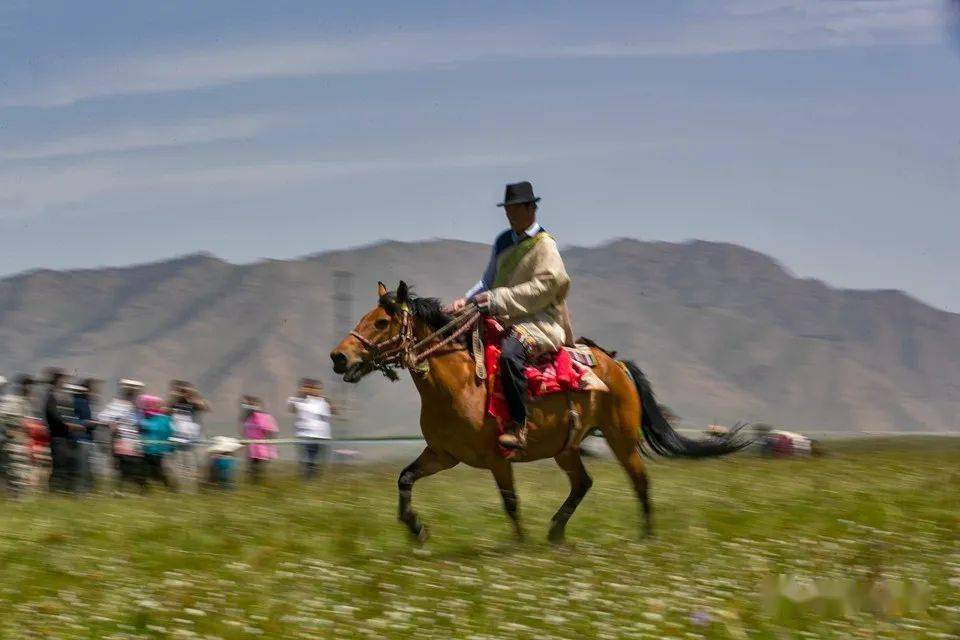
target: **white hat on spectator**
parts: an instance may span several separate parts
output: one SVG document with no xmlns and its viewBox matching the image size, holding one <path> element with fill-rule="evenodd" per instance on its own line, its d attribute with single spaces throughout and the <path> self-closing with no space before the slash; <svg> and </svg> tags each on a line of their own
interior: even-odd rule
<svg viewBox="0 0 960 640">
<path fill-rule="evenodd" d="M 129 379 L 122 379 L 118 382 L 119 386 L 124 388 L 139 389 L 143 388 L 145 386 L 143 382 L 137 380 Z"/>
<path fill-rule="evenodd" d="M 217 436 L 213 438 L 212 443 L 208 450 L 209 453 L 220 454 L 231 454 L 242 448 L 243 444 L 235 438 L 222 436 Z"/>
</svg>

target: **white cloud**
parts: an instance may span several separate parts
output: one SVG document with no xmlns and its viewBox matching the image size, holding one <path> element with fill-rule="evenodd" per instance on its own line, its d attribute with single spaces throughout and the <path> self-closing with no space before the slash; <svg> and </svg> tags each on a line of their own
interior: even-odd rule
<svg viewBox="0 0 960 640">
<path fill-rule="evenodd" d="M 873 39 L 877 44 L 892 39 L 898 41 L 935 37 L 945 22 L 945 3 L 939 0 L 812 0 L 808 2 L 797 2 L 793 8 L 799 16 L 803 17 L 813 25 L 822 25 L 826 30 L 838 33 L 858 34 L 860 38 Z"/>
<path fill-rule="evenodd" d="M 86 60 L 69 73 L 41 80 L 1 102 L 0 106 L 30 105 L 41 106 L 61 106 L 87 99 L 109 96 L 191 90 L 248 81 L 276 78 L 372 73 L 447 64 L 489 57 L 523 55 L 508 43 L 517 39 L 498 33 L 451 33 L 439 32 L 337 40 L 229 45 L 204 49 L 162 51 L 113 59 Z"/>
<path fill-rule="evenodd" d="M 552 151 L 522 154 L 477 154 L 438 156 L 422 159 L 387 157 L 343 160 L 255 162 L 214 167 L 160 166 L 152 162 L 121 162 L 114 160 L 78 161 L 67 166 L 45 167 L 22 167 L 0 173 L 0 219 L 21 219 L 44 214 L 128 207 L 130 203 L 166 201 L 173 199 L 194 202 L 223 194 L 236 198 L 309 183 L 355 176 L 465 168 L 522 166 L 569 155 L 583 155 L 597 151 L 578 147 L 575 151 L 558 152 Z"/>
<path fill-rule="evenodd" d="M 904 44 L 925 44 L 941 40 L 945 16 L 944 4 L 939 0 L 728 0 L 710 5 L 711 10 L 700 18 L 678 24 L 670 39 L 624 43 L 594 43 L 567 47 L 561 51 L 569 56 L 618 57 L 653 55 L 705 55 L 754 51 L 811 50 L 841 47 Z"/>
<path fill-rule="evenodd" d="M 0 173 L 0 219 L 28 217 L 54 210 L 68 210 L 82 205 L 115 189 L 123 184 L 124 180 L 119 167 L 113 164 L 88 164 L 63 167 L 31 167 Z"/>
<path fill-rule="evenodd" d="M 246 139 L 257 136 L 282 120 L 279 116 L 248 116 L 208 118 L 169 124 L 143 125 L 116 127 L 1 151 L 0 160 L 31 160 L 81 156 L 102 153 L 136 151 L 223 141 Z"/>
<path fill-rule="evenodd" d="M 945 10 L 942 0 L 703 0 L 692 18 L 669 29 L 669 36 L 639 32 L 627 39 L 586 38 L 581 42 L 564 41 L 536 29 L 453 32 L 445 31 L 368 36 L 344 39 L 236 44 L 189 50 L 180 48 L 110 58 L 81 61 L 74 67 L 11 90 L 0 106 L 61 106 L 106 96 L 182 91 L 264 79 L 387 72 L 495 59 L 696 55 L 765 50 L 791 50 L 836 47 L 930 42 L 940 38 Z"/>
</svg>

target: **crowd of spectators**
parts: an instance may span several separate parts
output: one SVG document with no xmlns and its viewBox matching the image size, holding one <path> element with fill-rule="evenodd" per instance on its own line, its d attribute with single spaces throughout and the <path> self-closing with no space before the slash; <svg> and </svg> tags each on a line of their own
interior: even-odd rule
<svg viewBox="0 0 960 640">
<path fill-rule="evenodd" d="M 175 491 L 182 482 L 191 486 L 232 487 L 236 455 L 246 447 L 249 482 L 262 483 L 269 462 L 277 458 L 277 447 L 269 441 L 278 436 L 277 420 L 267 411 L 261 399 L 250 395 L 241 396 L 238 437 L 220 436 L 207 440 L 203 424 L 210 407 L 198 390 L 188 381 L 172 380 L 166 396 L 154 395 L 138 380 L 123 379 L 118 382 L 115 395 L 101 407 L 99 380 L 91 378 L 72 378 L 59 369 L 48 369 L 40 380 L 23 374 L 10 381 L 0 375 L 0 491 L 14 497 L 40 489 L 69 494 L 84 494 L 101 488 L 119 493 L 130 491 L 145 492 L 155 484 Z M 320 382 L 305 377 L 286 405 L 293 418 L 304 479 L 316 478 L 328 461 L 332 405 L 323 397 Z"/>
</svg>

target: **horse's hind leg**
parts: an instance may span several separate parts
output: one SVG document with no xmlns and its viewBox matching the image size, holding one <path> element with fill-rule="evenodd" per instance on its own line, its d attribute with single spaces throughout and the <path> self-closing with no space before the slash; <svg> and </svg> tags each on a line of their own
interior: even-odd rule
<svg viewBox="0 0 960 640">
<path fill-rule="evenodd" d="M 455 458 L 427 447 L 416 460 L 406 467 L 401 473 L 398 480 L 399 500 L 399 506 L 398 519 L 406 525 L 413 536 L 419 541 L 423 542 L 428 538 L 427 530 L 412 507 L 412 486 L 418 480 L 455 466 L 458 462 Z"/>
<path fill-rule="evenodd" d="M 555 543 L 562 542 L 564 538 L 566 524 L 592 485 L 592 481 L 585 468 L 578 448 L 573 448 L 563 452 L 554 458 L 558 465 L 567 473 L 571 487 L 569 495 L 553 517 L 548 536 L 550 541 Z"/>
<path fill-rule="evenodd" d="M 515 534 L 519 540 L 523 540 L 525 536 L 520 520 L 518 508 L 518 499 L 515 490 L 513 470 L 513 465 L 509 462 L 503 459 L 502 463 L 490 469 L 491 470 L 501 495 L 505 512 L 509 516 L 514 527 Z"/>
<path fill-rule="evenodd" d="M 604 430 L 609 445 L 630 479 L 642 509 L 644 520 L 644 533 L 649 536 L 653 534 L 652 506 L 649 497 L 649 480 L 645 470 L 645 464 L 641 455 L 638 442 L 629 438 L 620 437 L 611 430 Z"/>
</svg>

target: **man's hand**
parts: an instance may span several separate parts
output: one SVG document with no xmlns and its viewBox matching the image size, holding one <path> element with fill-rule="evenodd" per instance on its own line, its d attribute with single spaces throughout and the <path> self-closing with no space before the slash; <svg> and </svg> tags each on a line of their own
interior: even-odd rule
<svg viewBox="0 0 960 640">
<path fill-rule="evenodd" d="M 447 305 L 443 308 L 443 312 L 449 315 L 458 313 L 464 309 L 468 305 L 468 300 L 465 298 L 460 298 Z"/>
<path fill-rule="evenodd" d="M 481 311 L 488 313 L 490 310 L 491 296 L 489 292 L 482 292 L 474 297 L 473 301 Z"/>
</svg>

